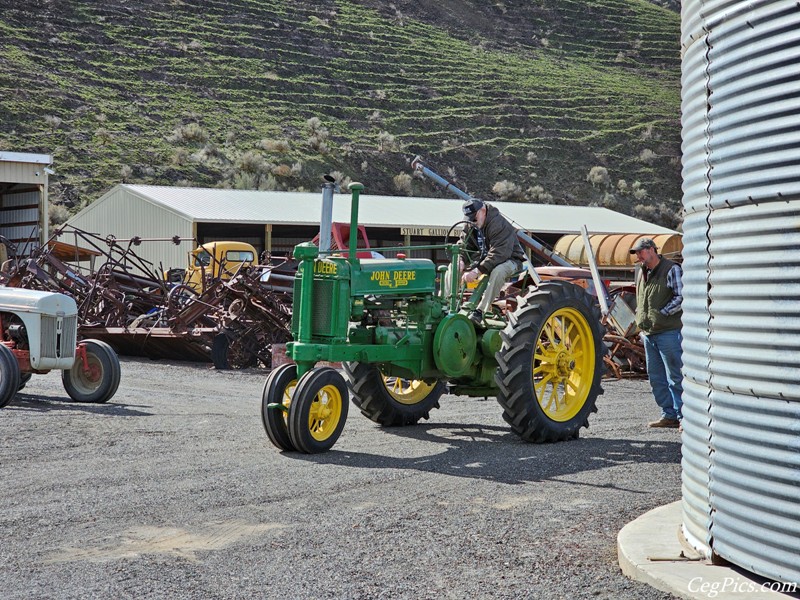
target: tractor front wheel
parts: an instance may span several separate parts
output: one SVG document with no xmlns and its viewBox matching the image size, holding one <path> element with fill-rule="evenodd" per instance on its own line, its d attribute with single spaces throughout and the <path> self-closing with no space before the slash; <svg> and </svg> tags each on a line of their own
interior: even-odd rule
<svg viewBox="0 0 800 600">
<path fill-rule="evenodd" d="M 299 379 L 290 404 L 287 422 L 290 440 L 295 449 L 310 454 L 327 451 L 335 444 L 342 432 L 348 412 L 348 393 L 346 383 L 340 374 L 332 367 L 316 367 L 306 373 Z"/>
<path fill-rule="evenodd" d="M 98 340 L 85 340 L 79 343 L 85 353 L 85 362 L 79 352 L 71 369 L 62 371 L 62 382 L 68 395 L 76 402 L 99 403 L 105 403 L 116 393 L 121 379 L 121 370 L 119 360 L 113 349 L 107 344 Z"/>
<path fill-rule="evenodd" d="M 265 383 L 262 394 L 262 423 L 271 442 L 280 449 L 286 451 L 295 451 L 288 432 L 287 419 L 291 400 L 297 384 L 296 364 L 284 364 L 272 370 Z"/>
<path fill-rule="evenodd" d="M 375 365 L 355 362 L 343 364 L 348 383 L 353 393 L 352 401 L 367 418 L 386 427 L 412 425 L 418 422 L 421 418 L 428 419 L 430 411 L 439 407 L 439 400 L 446 389 L 445 382 L 434 380 L 410 380 L 401 378 L 384 376 Z"/>
<path fill-rule="evenodd" d="M 588 426 L 588 416 L 597 410 L 595 404 L 597 397 L 602 394 L 601 379 L 604 369 L 603 357 L 606 351 L 599 311 L 588 294 L 576 285 L 562 281 L 550 281 L 519 297 L 517 309 L 509 315 L 509 322 L 501 334 L 502 346 L 497 354 L 498 366 L 496 380 L 499 390 L 497 398 L 503 409 L 503 417 L 518 435 L 530 442 L 551 442 L 577 438 L 582 427 Z"/>
</svg>

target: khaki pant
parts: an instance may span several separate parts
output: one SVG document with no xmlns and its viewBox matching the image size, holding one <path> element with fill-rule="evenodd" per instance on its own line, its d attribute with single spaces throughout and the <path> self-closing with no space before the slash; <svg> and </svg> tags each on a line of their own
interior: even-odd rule
<svg viewBox="0 0 800 600">
<path fill-rule="evenodd" d="M 519 264 L 513 260 L 508 260 L 498 265 L 490 272 L 488 284 L 477 308 L 485 313 L 489 312 L 490 305 L 498 296 L 504 283 L 519 270 Z M 444 286 L 444 293 L 447 297 L 450 293 L 451 269 L 449 266 L 445 275 Z"/>
</svg>

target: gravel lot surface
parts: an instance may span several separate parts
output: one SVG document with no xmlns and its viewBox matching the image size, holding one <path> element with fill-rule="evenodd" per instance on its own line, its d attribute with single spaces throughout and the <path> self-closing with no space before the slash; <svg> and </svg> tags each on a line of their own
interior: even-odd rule
<svg viewBox="0 0 800 600">
<path fill-rule="evenodd" d="M 524 444 L 505 427 L 497 402 L 447 396 L 429 420 L 411 428 L 381 429 L 352 408 L 342 436 L 332 451 L 321 455 L 280 454 L 268 441 L 259 417 L 264 371 L 222 372 L 197 364 L 122 358 L 122 383 L 116 396 L 106 406 L 67 403 L 58 372 L 35 377 L 7 408 L 0 410 L 0 474 L 4 499 L 0 519 L 0 592 L 4 599 L 57 598 L 406 598 L 657 599 L 672 597 L 622 576 L 617 565 L 616 536 L 621 527 L 646 511 L 680 498 L 680 442 L 677 430 L 647 430 L 645 421 L 659 416 L 646 381 L 608 381 L 590 426 L 577 441 L 546 445 Z"/>
</svg>

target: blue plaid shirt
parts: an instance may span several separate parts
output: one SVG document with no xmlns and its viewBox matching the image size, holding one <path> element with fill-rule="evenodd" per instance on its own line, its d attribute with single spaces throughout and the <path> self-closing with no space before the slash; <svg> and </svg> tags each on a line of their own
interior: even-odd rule
<svg viewBox="0 0 800 600">
<path fill-rule="evenodd" d="M 672 266 L 667 275 L 667 286 L 673 291 L 674 297 L 659 311 L 665 315 L 672 315 L 678 312 L 682 309 L 682 303 L 683 299 L 682 292 L 683 288 L 682 277 L 682 269 L 677 263 Z"/>
</svg>

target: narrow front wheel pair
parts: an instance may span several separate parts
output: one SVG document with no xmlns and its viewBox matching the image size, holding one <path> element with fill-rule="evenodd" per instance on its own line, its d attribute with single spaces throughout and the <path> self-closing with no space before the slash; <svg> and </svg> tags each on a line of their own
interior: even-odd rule
<svg viewBox="0 0 800 600">
<path fill-rule="evenodd" d="M 340 437 L 348 412 L 348 393 L 344 379 L 335 369 L 328 367 L 317 367 L 307 372 L 298 381 L 295 364 L 287 364 L 274 369 L 266 380 L 262 395 L 262 423 L 271 442 L 282 450 L 309 453 L 319 453 L 329 450 Z"/>
</svg>

